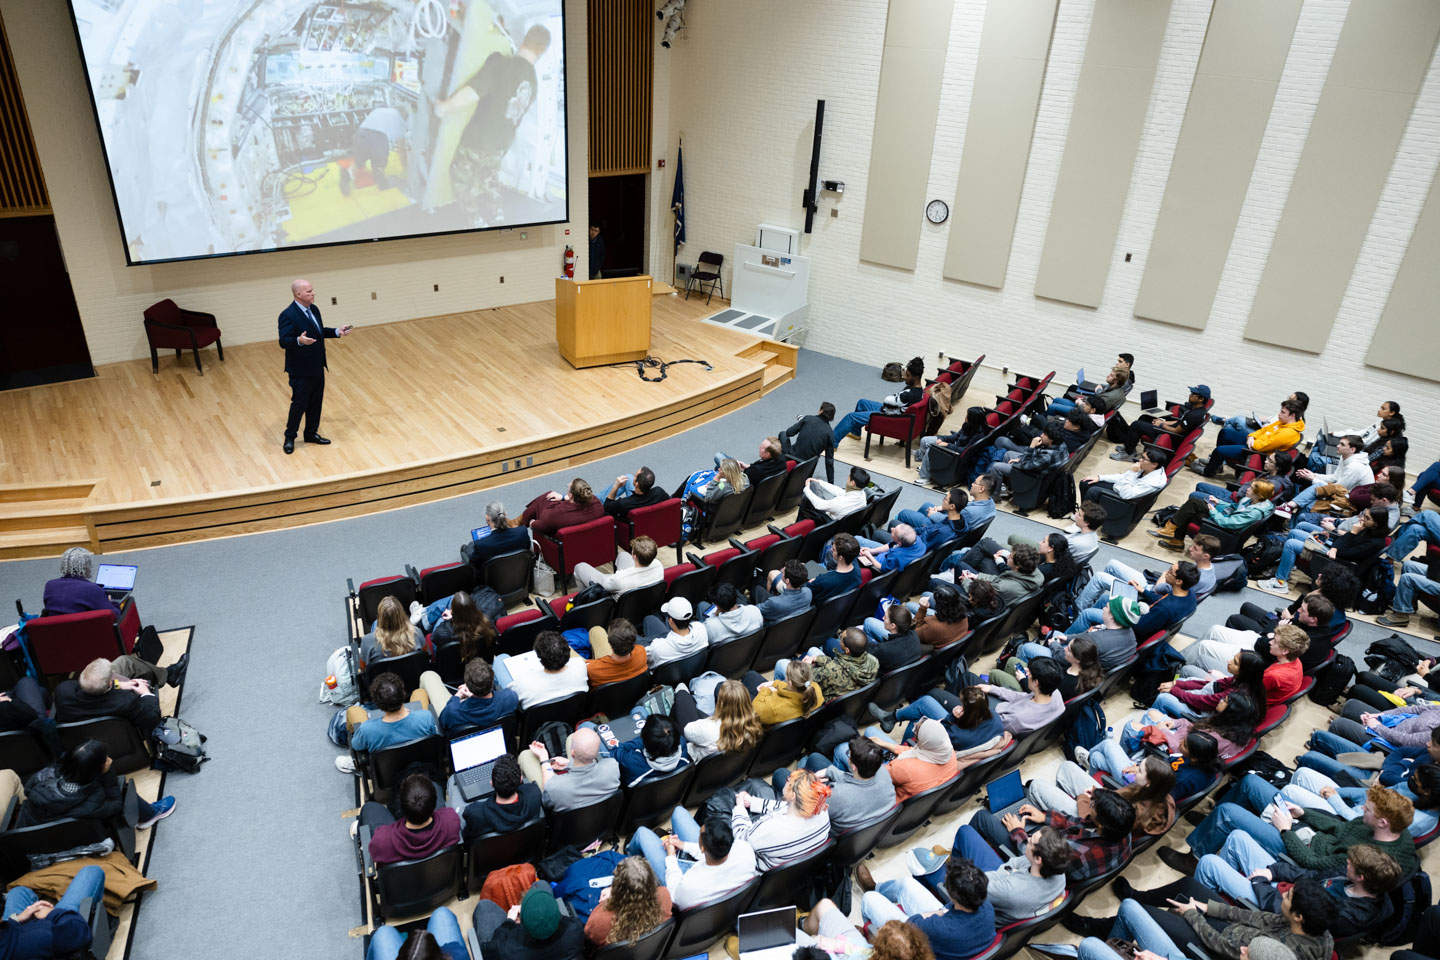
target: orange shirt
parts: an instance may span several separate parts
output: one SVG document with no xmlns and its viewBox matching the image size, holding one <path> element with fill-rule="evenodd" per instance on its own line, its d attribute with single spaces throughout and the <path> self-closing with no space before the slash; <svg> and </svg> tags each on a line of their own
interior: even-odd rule
<svg viewBox="0 0 1440 960">
<path fill-rule="evenodd" d="M 608 656 L 587 661 L 586 665 L 590 686 L 595 686 L 632 678 L 645 671 L 647 667 L 647 655 L 645 646 L 636 644 L 629 660 L 623 663 L 617 663 Z"/>
<path fill-rule="evenodd" d="M 936 764 L 914 757 L 894 760 L 890 762 L 889 767 L 897 802 L 903 801 L 917 794 L 946 782 L 957 775 L 958 769 L 957 761 L 952 751 L 949 761 L 944 764 Z"/>
</svg>

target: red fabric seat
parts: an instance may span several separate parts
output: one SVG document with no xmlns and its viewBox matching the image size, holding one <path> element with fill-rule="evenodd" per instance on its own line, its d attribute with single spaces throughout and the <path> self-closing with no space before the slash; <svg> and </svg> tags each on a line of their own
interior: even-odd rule
<svg viewBox="0 0 1440 960">
<path fill-rule="evenodd" d="M 636 537 L 649 536 L 660 546 L 673 546 L 676 551 L 676 560 L 680 561 L 683 542 L 683 505 L 680 499 L 672 498 L 655 504 L 630 510 L 625 520 L 618 521 L 615 526 L 615 545 L 620 549 L 628 550 L 631 540 Z"/>
<path fill-rule="evenodd" d="M 106 609 L 34 618 L 27 623 L 28 644 L 37 669 L 44 676 L 57 676 L 79 671 L 95 659 L 112 660 L 131 651 L 124 644 L 112 610 Z"/>
<path fill-rule="evenodd" d="M 220 341 L 221 334 L 213 314 L 181 309 L 172 299 L 165 299 L 144 310 L 144 325 L 152 359 L 152 373 L 158 373 L 158 349 L 174 349 L 178 360 L 184 349 L 191 349 L 197 369 L 203 376 L 198 350 L 213 343 L 217 349 L 217 355 L 223 363 L 223 347 Z"/>
<path fill-rule="evenodd" d="M 664 581 L 668 586 L 673 584 L 679 577 L 696 569 L 695 565 L 687 562 L 671 566 L 664 569 Z"/>
<path fill-rule="evenodd" d="M 702 562 L 709 566 L 717 567 L 745 552 L 739 549 L 733 548 L 727 548 L 707 555 L 701 558 Z"/>
<path fill-rule="evenodd" d="M 544 616 L 543 610 L 537 609 L 529 609 L 513 614 L 508 614 L 499 618 L 495 623 L 497 632 L 502 634 L 513 627 L 536 620 Z"/>
<path fill-rule="evenodd" d="M 562 590 L 578 563 L 585 562 L 597 566 L 611 563 L 615 557 L 615 519 L 607 515 L 585 523 L 560 529 L 554 534 L 537 534 L 535 539 L 546 562 L 560 574 Z"/>
<path fill-rule="evenodd" d="M 808 534 L 815 529 L 815 521 L 807 519 L 795 522 L 784 528 L 783 531 L 786 537 L 802 537 Z"/>
</svg>

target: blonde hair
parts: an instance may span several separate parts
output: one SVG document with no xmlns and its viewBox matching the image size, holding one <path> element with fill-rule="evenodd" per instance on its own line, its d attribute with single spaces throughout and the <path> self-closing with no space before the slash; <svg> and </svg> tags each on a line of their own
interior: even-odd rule
<svg viewBox="0 0 1440 960">
<path fill-rule="evenodd" d="M 615 868 L 608 903 L 613 919 L 606 943 L 620 943 L 636 939 L 658 926 L 665 918 L 658 897 L 658 881 L 647 860 L 640 856 L 631 856 L 622 860 Z"/>
<path fill-rule="evenodd" d="M 792 660 L 788 668 L 785 681 L 793 690 L 802 694 L 802 713 L 807 716 L 820 706 L 821 698 L 816 688 L 812 683 L 812 669 L 810 664 L 799 660 Z"/>
<path fill-rule="evenodd" d="M 718 471 L 719 476 L 727 481 L 733 491 L 738 493 L 744 489 L 746 482 L 745 476 L 737 461 L 732 458 L 723 458 L 719 466 Z"/>
<path fill-rule="evenodd" d="M 414 638 L 414 629 L 404 608 L 398 599 L 392 596 L 386 596 L 379 604 L 374 632 L 378 644 L 385 657 L 394 657 L 409 653 L 415 649 Z"/>
<path fill-rule="evenodd" d="M 569 491 L 573 501 L 582 506 L 590 505 L 596 499 L 591 486 L 582 478 L 575 478 L 570 482 Z"/>
<path fill-rule="evenodd" d="M 1275 485 L 1272 481 L 1262 478 L 1252 481 L 1248 489 L 1248 495 L 1253 502 L 1262 502 L 1269 501 L 1275 494 Z"/>
<path fill-rule="evenodd" d="M 1297 658 L 1303 655 L 1308 650 L 1310 642 L 1309 636 L 1304 629 L 1292 624 L 1286 624 L 1276 628 L 1274 635 L 1277 645 L 1293 658 Z"/>
<path fill-rule="evenodd" d="M 763 726 L 756 713 L 748 690 L 741 681 L 732 679 L 723 681 L 716 691 L 714 717 L 719 724 L 718 749 L 724 753 L 741 753 L 757 745 L 763 734 Z"/>
</svg>

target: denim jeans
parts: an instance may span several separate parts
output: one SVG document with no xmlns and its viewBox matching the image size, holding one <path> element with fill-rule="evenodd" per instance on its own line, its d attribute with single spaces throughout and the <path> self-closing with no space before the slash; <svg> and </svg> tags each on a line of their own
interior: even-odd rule
<svg viewBox="0 0 1440 960">
<path fill-rule="evenodd" d="M 426 931 L 430 933 L 448 956 L 463 957 L 468 956 L 468 950 L 456 916 L 449 908 L 441 906 L 433 911 L 426 926 Z M 389 925 L 382 925 L 372 935 L 369 948 L 366 953 L 366 960 L 395 960 L 407 936 Z"/>
<path fill-rule="evenodd" d="M 1327 730 L 1316 730 L 1311 735 L 1310 739 L 1312 747 L 1318 751 L 1332 757 L 1336 757 L 1343 752 L 1364 752 L 1367 748 L 1362 744 L 1338 735 Z"/>
<path fill-rule="evenodd" d="M 1192 831 L 1187 839 L 1192 853 L 1198 856 L 1219 851 L 1230 834 L 1240 831 L 1248 833 L 1267 851 L 1277 858 L 1286 851 L 1279 831 L 1256 814 L 1237 803 L 1222 803 Z"/>
<path fill-rule="evenodd" d="M 920 439 L 916 456 L 917 462 L 917 478 L 921 481 L 928 481 L 930 477 L 929 457 L 931 450 L 940 440 L 940 436 L 925 436 Z"/>
<path fill-rule="evenodd" d="M 1116 560 L 1108 562 L 1103 571 L 1094 574 L 1086 586 L 1077 597 L 1077 609 L 1083 610 L 1099 606 L 1108 601 L 1109 594 L 1113 584 L 1117 580 L 1124 582 L 1132 580 L 1145 581 L 1142 572 Z"/>
<path fill-rule="evenodd" d="M 1299 533 L 1299 539 L 1293 531 L 1291 537 L 1283 544 L 1281 557 L 1278 563 L 1275 579 L 1282 581 L 1287 581 L 1292 570 L 1303 550 L 1308 534 L 1304 532 Z"/>
<path fill-rule="evenodd" d="M 891 920 L 907 921 L 910 916 L 943 910 L 944 906 L 919 880 L 909 875 L 880 883 L 875 890 L 864 893 L 861 900 L 861 914 L 864 921 L 874 930 Z"/>
<path fill-rule="evenodd" d="M 937 506 L 932 502 L 925 502 L 917 509 L 903 509 L 887 523 L 887 529 L 893 528 L 895 523 L 905 523 L 919 531 L 931 522 L 929 511 Z"/>
<path fill-rule="evenodd" d="M 852 434 L 859 436 L 863 426 L 867 424 L 872 413 L 881 410 L 884 405 L 881 401 L 862 399 L 857 402 L 854 411 L 844 415 L 834 429 L 833 434 L 834 443 L 838 446 L 845 436 Z"/>
<path fill-rule="evenodd" d="M 1127 899 L 1121 902 L 1118 915 L 1110 933 L 1111 938 L 1131 941 L 1170 960 L 1188 960 L 1187 956 L 1149 915 L 1138 901 Z"/>
<path fill-rule="evenodd" d="M 429 604 L 426 608 L 422 619 L 419 625 L 426 634 L 430 633 L 441 619 L 444 612 L 450 608 L 453 596 L 446 596 Z"/>
<path fill-rule="evenodd" d="M 1229 423 L 1217 433 L 1216 446 L 1231 446 L 1236 445 L 1245 446 L 1249 431 L 1246 424 L 1240 424 L 1233 426 Z"/>
<path fill-rule="evenodd" d="M 1397 613 L 1412 613 L 1416 611 L 1415 593 L 1432 595 L 1440 594 L 1440 583 L 1429 579 L 1426 575 L 1428 568 L 1426 564 L 1416 561 L 1406 560 L 1402 567 L 1402 572 L 1397 584 L 1392 604 L 1393 611 Z"/>
<path fill-rule="evenodd" d="M 1298 766 L 1313 769 L 1329 777 L 1342 773 L 1362 782 L 1367 781 L 1374 771 L 1364 770 L 1346 765 L 1326 754 L 1312 749 L 1298 758 Z"/>
<path fill-rule="evenodd" d="M 943 721 L 950 719 L 950 711 L 934 697 L 928 694 L 918 698 L 895 712 L 895 719 L 908 722 L 901 739 L 902 743 L 912 742 L 915 723 L 923 717 Z"/>
<path fill-rule="evenodd" d="M 664 846 L 657 834 L 649 827 L 641 826 L 636 829 L 626 849 L 627 856 L 641 855 L 646 858 L 663 886 L 666 874 L 666 855 Z M 672 832 L 685 843 L 698 842 L 701 828 L 692 815 L 682 807 L 678 807 L 672 812 L 671 823 Z M 695 861 L 679 859 L 679 865 L 683 871 Z"/>
<path fill-rule="evenodd" d="M 67 887 L 65 892 L 55 904 L 55 910 L 70 910 L 78 913 L 82 901 L 87 898 L 97 903 L 103 894 L 105 874 L 102 868 L 96 865 L 89 865 L 80 869 Z M 3 916 L 7 918 L 26 909 L 40 899 L 33 890 L 24 886 L 15 886 L 5 895 Z"/>
<path fill-rule="evenodd" d="M 1196 880 L 1209 887 L 1253 907 L 1257 901 L 1248 876 L 1256 870 L 1269 867 L 1276 859 L 1245 832 L 1237 832 L 1228 837 L 1219 854 L 1207 854 L 1201 857 L 1194 875 Z"/>
<path fill-rule="evenodd" d="M 1402 526 L 1394 541 L 1386 552 L 1386 556 L 1399 560 L 1406 559 L 1422 540 L 1434 544 L 1440 544 L 1440 512 L 1423 510 L 1415 513 L 1411 520 Z"/>
<path fill-rule="evenodd" d="M 982 871 L 987 872 L 999 869 L 1003 865 L 1004 861 L 974 827 L 966 823 L 957 829 L 952 845 L 951 858 L 963 857 L 968 859 Z M 948 864 L 942 864 L 940 868 L 920 878 L 925 887 L 941 901 L 949 901 L 948 896 L 942 888 Z"/>
<path fill-rule="evenodd" d="M 1161 693 L 1155 700 L 1152 705 L 1154 709 L 1160 710 L 1172 717 L 1198 721 L 1209 715 L 1198 713 L 1186 705 L 1171 693 Z"/>
<path fill-rule="evenodd" d="M 1092 772 L 1104 772 L 1118 780 L 1123 780 L 1123 769 L 1136 764 L 1129 754 L 1117 741 L 1108 739 L 1101 742 L 1089 750 L 1089 767 Z"/>
<path fill-rule="evenodd" d="M 513 684 L 513 678 L 506 664 L 511 655 L 504 653 L 497 653 L 492 664 L 494 683 L 496 688 L 507 688 Z"/>
<path fill-rule="evenodd" d="M 788 668 L 791 661 L 789 658 L 778 660 L 774 668 L 774 678 L 777 680 L 785 680 Z M 809 656 L 819 656 L 824 652 L 817 646 L 813 646 L 800 657 Z"/>
<path fill-rule="evenodd" d="M 1198 482 L 1190 497 L 1196 499 L 1204 499 L 1210 496 L 1214 496 L 1222 502 L 1230 502 L 1232 498 L 1232 492 L 1225 486 L 1210 483 Z"/>
<path fill-rule="evenodd" d="M 1037 657 L 1049 657 L 1053 655 L 1048 644 L 1031 641 L 1020 644 L 1017 653 L 1018 657 L 1025 662 Z"/>
<path fill-rule="evenodd" d="M 874 617 L 867 617 L 863 622 L 863 629 L 869 639 L 872 643 L 882 643 L 889 637 L 889 633 L 885 625 L 884 621 Z"/>
<path fill-rule="evenodd" d="M 1095 607 L 1080 610 L 1075 620 L 1063 632 L 1068 636 L 1075 636 L 1085 633 L 1092 627 L 1103 623 L 1103 614 L 1102 609 Z"/>
</svg>

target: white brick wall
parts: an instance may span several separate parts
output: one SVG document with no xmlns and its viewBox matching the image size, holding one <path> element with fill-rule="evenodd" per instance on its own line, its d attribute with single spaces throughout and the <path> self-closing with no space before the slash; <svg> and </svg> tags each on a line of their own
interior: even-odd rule
<svg viewBox="0 0 1440 960">
<path fill-rule="evenodd" d="M 1292 388 L 1308 390 L 1316 416 L 1328 414 L 1333 425 L 1367 423 L 1380 399 L 1396 398 L 1414 423 L 1427 423 L 1440 407 L 1440 384 L 1363 366 L 1363 358 L 1440 157 L 1440 59 L 1432 63 L 1331 335 L 1321 356 L 1243 340 L 1247 316 L 1343 21 L 1349 0 L 1306 0 L 1207 329 L 1198 332 L 1134 318 L 1133 306 L 1209 16 L 1209 0 L 1174 0 L 1104 299 L 1096 310 L 1036 299 L 1033 286 L 1094 0 L 1061 0 L 1005 287 L 997 291 L 944 280 L 941 273 L 949 224 L 933 227 L 915 210 L 923 235 L 914 273 L 857 261 L 887 3 L 883 0 L 786 0 L 690 0 L 686 29 L 670 51 L 657 50 L 657 84 L 669 72 L 668 96 L 657 95 L 656 154 L 673 158 L 675 134 L 685 132 L 689 240 L 679 259 L 692 261 L 705 248 L 729 255 L 735 242 L 751 242 L 757 222 L 803 225 L 799 202 L 806 178 L 814 100 L 828 100 L 820 175 L 847 182 L 843 200 L 826 195 L 803 253 L 813 258 L 809 347 L 858 361 L 874 362 L 945 351 L 1037 374 L 1055 368 L 1067 379 L 1079 364 L 1098 371 L 1121 349 L 1136 354 L 1140 382 L 1174 398 L 1195 379 L 1211 384 L 1223 412 L 1268 411 Z M 928 196 L 953 199 L 985 1 L 956 0 Z M 666 203 L 651 213 L 652 229 L 668 228 L 669 176 L 657 189 Z M 1415 459 L 1428 463 L 1440 438 L 1417 434 Z M 668 273 L 668 244 L 651 251 Z"/>
</svg>

